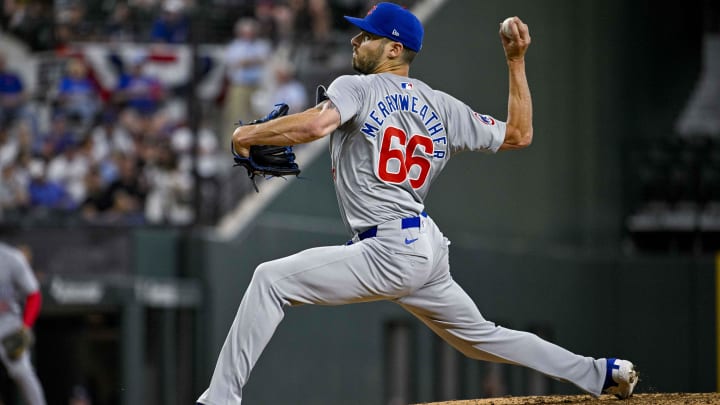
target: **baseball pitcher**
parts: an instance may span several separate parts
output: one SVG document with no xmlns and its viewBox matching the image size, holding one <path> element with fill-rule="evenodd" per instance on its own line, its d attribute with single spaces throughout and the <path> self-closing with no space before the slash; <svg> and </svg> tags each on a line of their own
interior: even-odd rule
<svg viewBox="0 0 720 405">
<path fill-rule="evenodd" d="M 38 282 L 30 266 L 26 255 L 18 248 L 0 242 L 0 357 L 8 373 L 18 386 L 25 400 L 28 405 L 42 405 L 46 403 L 42 388 L 31 363 L 29 351 L 33 341 L 32 328 L 39 313 L 41 305 L 41 296 Z M 25 304 L 21 307 L 18 300 Z"/>
<path fill-rule="evenodd" d="M 433 181 L 453 156 L 464 151 L 493 152 L 525 148 L 533 138 L 531 96 L 525 72 L 525 54 L 531 42 L 528 26 L 515 16 L 499 33 L 506 59 L 509 76 L 508 112 L 506 122 L 477 112 L 459 100 L 408 75 L 410 65 L 422 46 L 423 28 L 419 20 L 406 9 L 392 3 L 378 3 L 364 18 L 344 17 L 361 31 L 351 40 L 353 68 L 360 74 L 335 78 L 316 107 L 293 115 L 271 114 L 261 122 L 238 127 L 233 134 L 233 153 L 251 173 L 255 145 L 293 146 L 330 135 L 332 175 L 340 211 L 351 239 L 344 245 L 314 248 L 259 265 L 246 291 L 219 356 L 209 387 L 197 400 L 204 405 L 241 404 L 243 388 L 255 364 L 284 316 L 284 307 L 302 304 L 338 305 L 388 299 L 406 309 L 456 349 L 474 359 L 525 366 L 574 385 L 595 397 L 605 392 L 625 399 L 631 395 L 639 378 L 631 361 L 581 356 L 526 332 L 507 329 L 485 320 L 475 304 L 450 275 L 448 241 L 423 206 Z"/>
</svg>

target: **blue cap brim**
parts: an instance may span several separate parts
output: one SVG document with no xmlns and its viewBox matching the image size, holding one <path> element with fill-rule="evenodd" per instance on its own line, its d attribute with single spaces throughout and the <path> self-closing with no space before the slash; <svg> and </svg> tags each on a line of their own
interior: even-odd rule
<svg viewBox="0 0 720 405">
<path fill-rule="evenodd" d="M 352 24 L 357 27 L 364 31 L 368 32 L 372 34 L 384 37 L 386 36 L 383 33 L 370 25 L 367 21 L 361 18 L 354 17 L 348 16 L 344 16 L 345 19 Z"/>
</svg>

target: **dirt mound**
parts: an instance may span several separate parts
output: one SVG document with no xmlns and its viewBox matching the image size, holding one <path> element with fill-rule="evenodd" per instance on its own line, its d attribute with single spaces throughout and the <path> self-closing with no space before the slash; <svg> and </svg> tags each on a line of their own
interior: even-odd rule
<svg viewBox="0 0 720 405">
<path fill-rule="evenodd" d="M 421 405 L 551 405 L 555 404 L 570 405 L 609 405 L 613 404 L 620 405 L 697 405 L 720 404 L 720 393 L 661 393 L 659 394 L 637 394 L 625 401 L 619 401 L 615 397 L 606 395 L 596 398 L 587 395 L 565 396 L 542 396 L 520 397 L 505 397 L 470 400 L 462 400 L 428 403 Z"/>
</svg>

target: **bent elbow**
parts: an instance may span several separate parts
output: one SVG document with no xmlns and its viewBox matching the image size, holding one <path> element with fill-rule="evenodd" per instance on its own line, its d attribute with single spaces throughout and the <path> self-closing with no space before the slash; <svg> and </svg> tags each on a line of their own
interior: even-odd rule
<svg viewBox="0 0 720 405">
<path fill-rule="evenodd" d="M 513 130 L 507 130 L 504 144 L 505 144 L 507 148 L 516 149 L 524 148 L 529 146 L 532 142 L 533 136 L 533 132 L 532 128 L 522 131 L 517 129 Z"/>
<path fill-rule="evenodd" d="M 533 136 L 533 132 L 532 128 L 522 135 L 518 141 L 517 146 L 523 148 L 530 146 L 532 144 Z"/>
<path fill-rule="evenodd" d="M 238 126 L 234 131 L 231 140 L 232 138 L 232 144 L 236 146 L 241 147 L 247 146 L 247 142 L 245 140 L 246 136 L 245 131 L 246 133 L 246 127 L 242 126 Z"/>
</svg>

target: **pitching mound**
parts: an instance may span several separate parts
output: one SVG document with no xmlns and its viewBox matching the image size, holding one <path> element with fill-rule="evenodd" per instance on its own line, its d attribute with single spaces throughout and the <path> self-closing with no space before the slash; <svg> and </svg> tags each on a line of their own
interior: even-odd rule
<svg viewBox="0 0 720 405">
<path fill-rule="evenodd" d="M 506 397 L 471 400 L 463 400 L 417 404 L 415 405 L 527 405 L 550 405 L 554 404 L 571 405 L 635 405 L 639 404 L 646 405 L 697 405 L 720 404 L 720 393 L 667 393 L 665 394 L 637 394 L 625 401 L 619 401 L 615 397 L 605 395 L 599 398 L 594 398 L 588 395 L 566 396 L 543 396 L 521 397 Z"/>
</svg>

